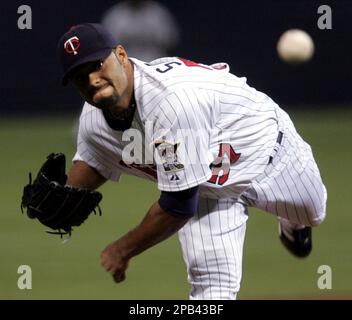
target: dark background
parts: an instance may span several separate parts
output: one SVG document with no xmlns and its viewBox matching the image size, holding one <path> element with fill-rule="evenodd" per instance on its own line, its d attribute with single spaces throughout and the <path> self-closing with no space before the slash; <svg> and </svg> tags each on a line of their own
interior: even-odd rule
<svg viewBox="0 0 352 320">
<path fill-rule="evenodd" d="M 321 108 L 339 105 L 347 106 L 351 101 L 351 67 L 352 45 L 351 36 L 352 0 L 327 1 L 299 0 L 227 1 L 223 0 L 211 1 L 167 1 L 158 1 L 170 8 L 180 27 L 182 41 L 173 54 L 204 63 L 223 61 L 229 62 L 233 74 L 247 77 L 249 84 L 268 94 L 277 102 L 291 108 L 304 108 L 317 105 Z M 100 22 L 101 15 L 117 1 L 111 0 L 69 0 L 55 1 L 12 1 L 2 2 L 0 22 L 1 38 L 0 111 L 3 115 L 15 112 L 35 113 L 40 112 L 64 112 L 81 109 L 81 99 L 72 88 L 63 88 L 60 84 L 60 69 L 55 54 L 57 40 L 72 25 L 83 22 Z M 280 35 L 289 28 L 301 28 L 307 31 L 314 39 L 316 50 L 314 58 L 309 63 L 297 66 L 286 64 L 279 59 L 276 50 L 276 44 Z M 17 23 L 19 16 L 17 9 L 22 3 L 32 7 L 32 30 L 18 30 Z M 328 4 L 332 10 L 332 30 L 320 30 L 316 24 L 320 15 L 317 12 L 319 5 Z"/>
</svg>

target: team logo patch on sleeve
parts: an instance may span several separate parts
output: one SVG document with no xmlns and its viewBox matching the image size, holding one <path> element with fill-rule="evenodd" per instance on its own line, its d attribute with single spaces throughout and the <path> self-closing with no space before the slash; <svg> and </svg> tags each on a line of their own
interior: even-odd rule
<svg viewBox="0 0 352 320">
<path fill-rule="evenodd" d="M 156 141 L 155 146 L 157 150 L 163 167 L 165 172 L 167 173 L 172 172 L 176 172 L 184 169 L 184 165 L 179 162 L 178 159 L 177 154 L 177 150 L 179 146 L 179 143 L 174 144 L 166 141 L 160 141 L 162 142 L 157 142 Z"/>
</svg>

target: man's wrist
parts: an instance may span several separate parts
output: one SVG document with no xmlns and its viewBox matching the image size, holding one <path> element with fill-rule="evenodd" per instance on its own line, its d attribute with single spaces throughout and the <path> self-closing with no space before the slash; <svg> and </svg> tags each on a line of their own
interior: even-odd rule
<svg viewBox="0 0 352 320">
<path fill-rule="evenodd" d="M 132 258 L 135 254 L 133 254 L 137 251 L 136 249 L 136 245 L 133 245 L 131 242 L 131 232 L 133 231 L 131 231 L 129 232 L 121 238 L 117 240 L 113 243 L 115 247 L 115 248 L 118 252 L 118 253 L 123 260 L 128 260 Z"/>
</svg>

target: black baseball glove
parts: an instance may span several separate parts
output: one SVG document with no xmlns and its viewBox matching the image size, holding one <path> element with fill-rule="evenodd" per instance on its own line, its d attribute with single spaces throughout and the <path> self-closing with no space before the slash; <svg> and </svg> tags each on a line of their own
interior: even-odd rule
<svg viewBox="0 0 352 320">
<path fill-rule="evenodd" d="M 54 234 L 71 234 L 73 226 L 79 226 L 85 221 L 92 212 L 96 213 L 96 207 L 99 211 L 100 216 L 102 214 L 99 206 L 102 196 L 99 192 L 76 188 L 65 185 L 67 178 L 65 171 L 65 155 L 61 153 L 51 153 L 40 169 L 34 182 L 32 183 L 31 173 L 29 183 L 24 187 L 21 205 L 21 209 L 26 208 L 28 217 L 33 219 L 36 218 L 44 225 L 56 231 L 54 232 L 47 232 Z"/>
</svg>

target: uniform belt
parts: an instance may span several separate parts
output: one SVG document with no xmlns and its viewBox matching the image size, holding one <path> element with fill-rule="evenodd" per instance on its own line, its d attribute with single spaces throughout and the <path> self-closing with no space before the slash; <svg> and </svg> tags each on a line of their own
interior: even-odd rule
<svg viewBox="0 0 352 320">
<path fill-rule="evenodd" d="M 281 145 L 283 136 L 283 132 L 279 131 L 278 136 L 276 142 L 276 144 L 274 148 L 273 153 L 269 158 L 268 164 L 271 164 L 278 150 L 278 146 Z"/>
</svg>

